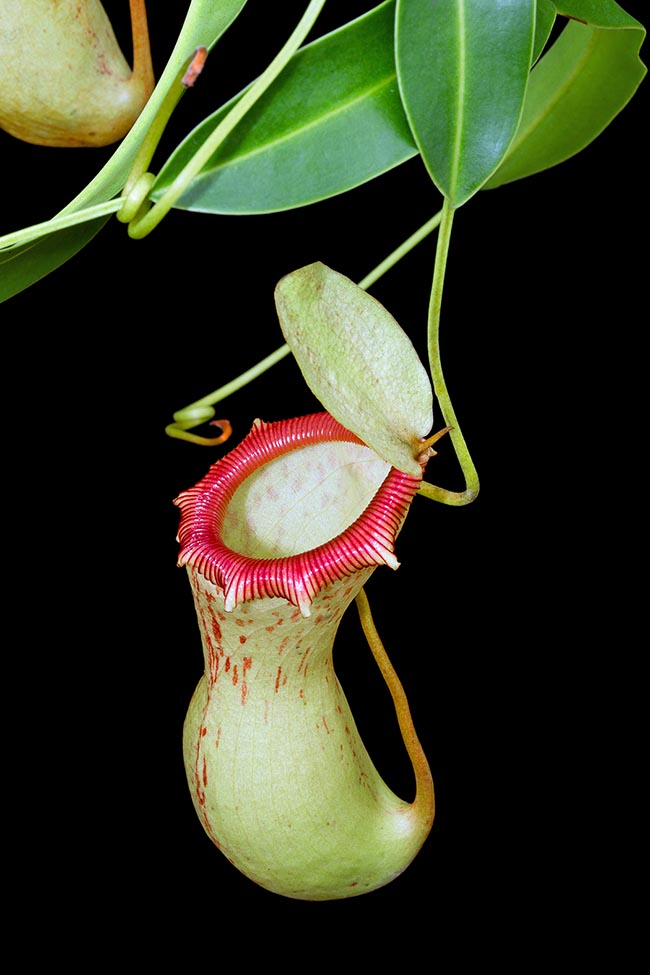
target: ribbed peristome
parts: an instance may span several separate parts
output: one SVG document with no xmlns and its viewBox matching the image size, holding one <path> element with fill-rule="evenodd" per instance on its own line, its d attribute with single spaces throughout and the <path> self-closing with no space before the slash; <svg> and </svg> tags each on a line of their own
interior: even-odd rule
<svg viewBox="0 0 650 975">
<path fill-rule="evenodd" d="M 381 459 L 355 435 L 342 426 L 329 413 L 323 412 L 268 424 L 258 420 L 240 444 L 213 465 L 203 479 L 175 499 L 182 513 L 178 536 L 180 544 L 179 564 L 193 567 L 224 592 L 225 608 L 228 612 L 241 603 L 263 597 L 282 597 L 300 608 L 302 615 L 309 616 L 312 599 L 324 587 L 362 568 L 384 564 L 397 569 L 398 563 L 394 553 L 395 538 L 421 481 L 386 464 L 385 476 L 368 502 L 349 523 L 337 526 L 331 536 L 302 550 L 300 541 L 276 557 L 260 557 L 245 545 L 239 550 L 226 538 L 229 513 L 238 490 L 245 491 L 247 482 L 273 461 L 304 448 L 326 443 L 359 446 L 354 463 L 380 470 Z M 281 504 L 290 489 L 281 472 L 275 485 L 264 490 Z M 327 508 L 322 506 L 322 527 L 326 532 Z M 329 473 L 325 466 L 322 480 L 327 481 Z"/>
</svg>

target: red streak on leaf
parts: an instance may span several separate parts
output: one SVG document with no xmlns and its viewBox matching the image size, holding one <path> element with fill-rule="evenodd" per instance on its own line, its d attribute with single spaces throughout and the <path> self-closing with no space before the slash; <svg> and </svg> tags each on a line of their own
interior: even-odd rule
<svg viewBox="0 0 650 975">
<path fill-rule="evenodd" d="M 198 771 L 199 759 L 201 752 L 201 743 L 200 738 L 197 741 L 195 749 L 195 756 L 193 773 L 195 789 L 197 800 L 200 806 L 205 805 L 205 794 L 202 788 Z"/>
<path fill-rule="evenodd" d="M 247 638 L 244 634 L 240 635 L 239 640 L 240 644 L 242 645 L 246 643 Z"/>
<path fill-rule="evenodd" d="M 326 720 L 324 716 L 322 716 L 323 725 L 325 728 L 326 732 L 329 736 L 330 733 L 330 730 L 327 724 Z"/>
<path fill-rule="evenodd" d="M 282 670 L 281 666 L 279 666 L 277 672 L 275 684 L 275 692 L 278 693 L 282 674 Z"/>
<path fill-rule="evenodd" d="M 225 670 L 227 673 L 230 669 L 231 665 L 231 661 L 230 657 L 226 657 L 225 664 Z"/>
<path fill-rule="evenodd" d="M 251 668 L 252 664 L 252 657 L 243 657 L 242 691 L 242 706 L 245 705 L 248 691 L 248 688 L 246 678 L 247 671 Z"/>
<path fill-rule="evenodd" d="M 203 774 L 202 776 L 203 784 L 206 788 L 207 786 L 207 764 L 205 756 L 203 758 Z"/>
<path fill-rule="evenodd" d="M 218 645 L 222 643 L 222 634 L 221 629 L 217 620 L 213 615 L 211 618 L 212 628 L 213 634 Z"/>
<path fill-rule="evenodd" d="M 210 628 L 204 612 L 200 609 L 200 617 L 202 629 L 204 633 L 208 652 L 208 667 L 211 683 L 215 682 L 218 676 L 218 671 L 219 667 L 217 651 L 210 634 Z M 212 626 L 214 635 L 217 640 L 217 650 L 220 646 L 221 631 L 211 615 L 210 620 L 216 627 L 216 632 Z"/>
<path fill-rule="evenodd" d="M 238 666 L 236 663 L 233 668 L 232 681 L 233 685 L 237 685 L 239 677 L 238 670 Z"/>
<path fill-rule="evenodd" d="M 198 772 L 198 766 L 195 770 L 195 787 L 197 799 L 200 805 L 203 806 L 205 803 L 205 793 L 202 787 L 200 778 Z"/>
<path fill-rule="evenodd" d="M 204 737 L 207 733 L 207 728 L 204 726 L 203 726 L 200 731 L 201 737 Z"/>
<path fill-rule="evenodd" d="M 221 727 L 219 728 L 218 728 L 216 737 L 215 742 L 215 747 L 218 748 L 219 746 L 222 731 Z"/>
</svg>

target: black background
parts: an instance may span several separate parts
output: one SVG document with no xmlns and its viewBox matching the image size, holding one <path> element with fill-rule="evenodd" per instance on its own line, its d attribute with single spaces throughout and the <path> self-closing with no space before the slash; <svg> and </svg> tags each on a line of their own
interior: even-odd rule
<svg viewBox="0 0 650 975">
<path fill-rule="evenodd" d="M 360 959 L 388 938 L 413 958 L 501 956 L 524 938 L 528 954 L 537 958 L 557 932 L 573 928 L 572 897 L 596 876 L 593 825 L 632 800 L 623 760 L 635 728 L 636 610 L 642 596 L 631 551 L 641 545 L 643 360 L 647 324 L 645 218 L 647 103 L 645 86 L 600 138 L 577 157 L 544 174 L 475 197 L 456 215 L 443 305 L 442 352 L 448 387 L 483 486 L 477 502 L 459 509 L 417 498 L 398 543 L 399 572 L 377 571 L 368 589 L 382 634 L 405 687 L 436 783 L 438 812 L 431 836 L 413 865 L 389 887 L 350 901 L 313 904 L 287 900 L 255 887 L 210 846 L 190 803 L 180 752 L 183 717 L 203 664 L 186 575 L 176 565 L 177 493 L 195 482 L 222 452 L 171 440 L 163 432 L 174 411 L 217 388 L 281 344 L 272 289 L 283 274 L 318 259 L 358 281 L 440 207 L 440 198 L 417 159 L 347 195 L 295 212 L 254 217 L 219 217 L 173 211 L 149 238 L 134 242 L 113 218 L 83 252 L 1 308 L 5 353 L 5 584 L 9 808 L 26 829 L 16 903 L 43 920 L 63 904 L 67 919 L 55 936 L 56 951 L 72 951 L 79 931 L 92 932 L 96 945 L 158 952 L 177 939 L 206 959 L 220 938 L 253 959 L 260 924 L 263 946 L 289 951 L 293 931 L 336 959 L 340 939 L 353 938 Z M 152 169 L 191 127 L 260 72 L 296 23 L 304 4 L 250 2 L 178 109 Z M 101 167 L 113 150 L 63 150 L 28 146 L 0 133 L 4 194 L 0 233 L 45 219 L 69 201 Z M 388 699 L 353 616 L 343 624 L 335 662 L 364 740 L 389 784 L 406 797 L 413 786 Z M 290 359 L 217 407 L 240 440 L 257 416 L 269 421 L 319 409 Z M 423 357 L 435 234 L 371 289 L 411 336 Z M 149 5 L 155 67 L 160 74 L 184 16 L 186 3 Z M 426 475 L 447 488 L 463 487 L 448 441 Z M 373 6 L 331 0 L 314 36 Z M 128 50 L 123 3 L 106 3 Z M 642 19 L 641 3 L 624 8 Z"/>
</svg>

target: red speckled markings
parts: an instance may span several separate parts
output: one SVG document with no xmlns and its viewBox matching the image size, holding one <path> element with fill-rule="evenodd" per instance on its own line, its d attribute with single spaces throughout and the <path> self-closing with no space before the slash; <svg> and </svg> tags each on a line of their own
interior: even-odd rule
<svg viewBox="0 0 650 975">
<path fill-rule="evenodd" d="M 393 542 L 420 481 L 381 464 L 379 458 L 326 413 L 277 424 L 258 423 L 236 449 L 215 464 L 204 479 L 177 499 L 181 510 L 179 562 L 188 568 L 203 646 L 205 669 L 189 708 L 184 731 L 185 764 L 194 805 L 208 835 L 236 867 L 262 886 L 289 897 L 320 899 L 355 896 L 389 882 L 408 865 L 425 839 L 411 817 L 411 806 L 394 795 L 379 776 L 363 744 L 332 664 L 333 643 L 342 615 L 378 564 L 396 565 Z M 247 482 L 259 468 L 309 445 L 321 445 L 312 462 L 306 453 L 292 459 L 292 468 L 280 466 L 277 484 L 269 467 L 261 481 Z M 301 530 L 292 542 L 293 525 L 308 526 L 312 499 L 319 498 L 318 517 L 306 532 L 318 544 L 300 552 Z M 349 494 L 363 499 L 362 511 L 348 524 L 349 504 L 346 497 L 344 517 L 337 514 L 339 495 L 349 493 L 343 477 L 351 478 Z M 278 557 L 257 558 L 269 534 L 290 540 Z M 342 464 L 321 444 L 344 444 Z M 358 467 L 370 484 L 357 489 Z M 224 542 L 224 525 L 233 524 L 228 538 Z"/>
</svg>

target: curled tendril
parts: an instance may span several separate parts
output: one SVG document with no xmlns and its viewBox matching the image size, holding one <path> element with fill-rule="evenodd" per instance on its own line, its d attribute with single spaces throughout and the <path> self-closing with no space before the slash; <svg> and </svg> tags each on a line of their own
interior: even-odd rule
<svg viewBox="0 0 650 975">
<path fill-rule="evenodd" d="M 422 480 L 418 489 L 418 494 L 429 499 L 453 506 L 462 506 L 470 503 L 474 501 L 478 495 L 478 488 L 468 487 L 465 491 L 459 492 L 450 491 Z"/>
<path fill-rule="evenodd" d="M 131 185 L 128 194 L 123 197 L 123 202 L 121 208 L 117 214 L 117 217 L 120 222 L 129 223 L 137 217 L 143 215 L 152 205 L 149 199 L 149 193 L 155 181 L 155 175 L 147 171 L 139 177 L 135 183 Z"/>
<path fill-rule="evenodd" d="M 147 170 L 162 135 L 172 113 L 186 90 L 193 87 L 204 67 L 208 53 L 207 48 L 200 46 L 195 49 L 190 57 L 185 61 L 163 101 L 148 130 L 126 181 L 122 194 L 122 206 L 116 214 L 118 221 L 130 225 L 137 224 L 153 206 L 149 195 L 157 177 Z"/>
<path fill-rule="evenodd" d="M 173 413 L 174 423 L 168 425 L 165 429 L 166 434 L 171 437 L 206 446 L 216 446 L 228 440 L 232 434 L 232 428 L 230 422 L 226 419 L 212 420 L 215 410 L 210 407 L 189 407 Z M 221 430 L 221 434 L 215 438 L 209 438 L 188 432 L 189 429 L 205 422 Z"/>
<path fill-rule="evenodd" d="M 454 506 L 460 506 L 470 503 L 476 498 L 478 491 L 469 488 L 462 492 L 453 492 L 423 480 L 419 484 L 418 492 L 421 496 Z M 446 426 L 418 445 L 420 452 L 417 457 L 418 462 L 425 463 L 431 456 L 435 456 L 437 452 L 433 449 L 433 445 L 446 434 L 453 430 L 453 426 Z"/>
</svg>

